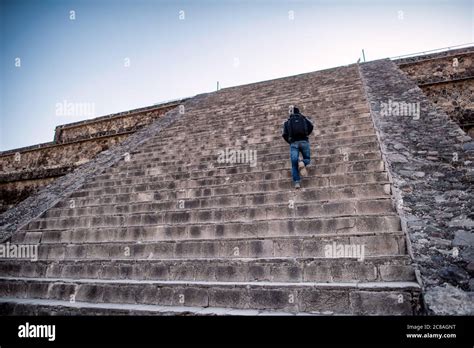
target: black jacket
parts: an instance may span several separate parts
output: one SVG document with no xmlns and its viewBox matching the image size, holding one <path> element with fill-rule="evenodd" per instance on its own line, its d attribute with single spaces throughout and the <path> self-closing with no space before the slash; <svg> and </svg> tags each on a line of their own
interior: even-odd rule
<svg viewBox="0 0 474 348">
<path fill-rule="evenodd" d="M 308 141 L 308 136 L 299 137 L 291 138 L 290 137 L 288 126 L 289 120 L 297 114 L 291 114 L 288 120 L 284 123 L 282 135 L 286 142 L 290 144 L 293 142 L 298 141 L 304 140 Z M 303 116 L 305 120 L 308 132 L 309 136 L 313 130 L 313 125 L 311 121 L 309 120 L 303 115 L 299 113 L 298 115 Z"/>
</svg>

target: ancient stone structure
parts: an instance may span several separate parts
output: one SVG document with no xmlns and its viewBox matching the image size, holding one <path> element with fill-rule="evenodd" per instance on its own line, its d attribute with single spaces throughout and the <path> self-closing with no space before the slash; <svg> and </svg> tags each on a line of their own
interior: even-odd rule
<svg viewBox="0 0 474 348">
<path fill-rule="evenodd" d="M 155 120 L 48 185 L 0 216 L 0 241 L 11 246 L 38 247 L 38 261 L 18 258 L 0 259 L 0 308 L 4 314 L 165 314 L 192 315 L 289 313 L 340 314 L 373 314 L 472 313 L 472 177 L 472 139 L 445 113 L 417 85 L 430 68 L 414 57 L 411 62 L 423 67 L 420 73 L 399 61 L 380 60 L 225 89 L 187 99 Z M 291 104 L 296 104 L 315 122 L 316 131 L 312 138 L 313 163 L 300 191 L 292 189 L 287 144 L 281 139 L 281 127 Z M 57 142 L 97 135 L 99 128 L 83 132 L 67 131 L 57 136 Z"/>
<path fill-rule="evenodd" d="M 0 152 L 0 212 L 6 211 L 42 187 L 50 183 L 56 178 L 72 171 L 78 166 L 87 162 L 99 153 L 119 143 L 137 130 L 149 124 L 183 101 L 179 100 L 167 103 L 110 115 L 90 120 L 63 125 L 56 127 L 54 141 L 29 147 Z"/>
<path fill-rule="evenodd" d="M 403 71 L 419 86 L 427 97 L 437 106 L 448 114 L 470 137 L 474 137 L 474 49 L 471 47 L 440 53 L 413 57 L 395 60 L 395 62 L 399 67 Z"/>
<path fill-rule="evenodd" d="M 455 313 L 472 314 L 474 302 L 472 272 L 474 257 L 473 253 L 474 207 L 474 152 L 471 146 L 474 142 L 444 113 L 439 111 L 422 90 L 391 62 L 386 60 L 361 65 L 361 71 L 383 155 L 391 179 L 393 192 L 403 229 L 409 238 L 410 252 L 419 273 L 427 309 L 440 314 L 451 314 Z M 419 104 L 419 114 L 405 115 L 387 115 L 382 112 L 383 106 L 389 101 Z"/>
</svg>

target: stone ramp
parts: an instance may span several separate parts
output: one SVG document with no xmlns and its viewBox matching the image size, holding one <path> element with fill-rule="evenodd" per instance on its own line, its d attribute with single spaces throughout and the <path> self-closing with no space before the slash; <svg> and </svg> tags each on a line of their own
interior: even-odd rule
<svg viewBox="0 0 474 348">
<path fill-rule="evenodd" d="M 393 182 L 392 193 L 396 201 L 403 228 L 410 240 L 409 244 L 412 257 L 416 264 L 423 293 L 425 313 L 440 315 L 474 315 L 474 296 L 472 274 L 474 240 L 472 236 L 474 229 L 473 211 L 474 203 L 474 155 L 472 139 L 443 111 L 424 94 L 423 90 L 390 60 L 380 60 L 359 65 L 371 108 L 371 112 L 380 137 L 380 143 L 386 165 Z M 438 62 L 429 62 L 436 65 L 437 73 L 432 77 L 438 80 L 440 70 L 452 77 L 452 56 L 446 69 Z M 396 104 L 403 107 L 404 112 L 387 112 L 387 103 L 392 103 L 394 111 Z M 464 73 L 474 77 L 474 70 L 467 68 Z M 458 104 L 453 98 L 452 105 Z"/>
<path fill-rule="evenodd" d="M 0 290 L 2 309 L 6 314 L 68 313 L 72 314 L 141 313 L 166 314 L 240 313 L 345 314 L 416 314 L 419 306 L 419 291 L 398 217 L 392 204 L 390 187 L 357 67 L 349 66 L 226 89 L 191 100 L 178 117 L 158 132 L 150 132 L 129 151 L 123 146 L 123 159 L 92 175 L 36 218 L 23 225 L 9 240 L 16 244 L 39 244 L 39 260 L 35 262 L 17 259 L 0 261 Z M 295 104 L 314 121 L 316 132 L 311 139 L 313 162 L 299 192 L 292 189 L 288 148 L 281 136 L 281 126 L 287 117 L 289 104 Z M 256 150 L 256 162 L 220 163 L 219 150 Z M 340 250 L 339 246 L 347 251 L 364 249 L 364 257 L 359 260 L 351 255 L 328 255 L 328 250 Z"/>
</svg>

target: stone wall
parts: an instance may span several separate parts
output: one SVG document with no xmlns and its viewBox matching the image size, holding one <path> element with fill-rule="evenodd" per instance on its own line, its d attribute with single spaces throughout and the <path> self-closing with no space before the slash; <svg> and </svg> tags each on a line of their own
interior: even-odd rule
<svg viewBox="0 0 474 348">
<path fill-rule="evenodd" d="M 410 253 L 414 261 L 423 289 L 425 306 L 428 313 L 443 314 L 474 314 L 474 240 L 473 236 L 474 224 L 474 142 L 447 115 L 428 99 L 420 88 L 389 59 L 362 64 L 360 68 L 384 160 L 392 182 L 392 189 L 396 207 L 402 221 L 402 227 L 408 237 Z M 389 101 L 393 103 L 407 103 L 419 105 L 419 113 L 403 114 L 386 112 Z"/>
<path fill-rule="evenodd" d="M 453 81 L 442 83 L 429 84 L 421 86 L 420 87 L 430 100 L 443 110 L 472 138 L 474 138 L 474 77 L 473 79 L 463 80 L 453 82 Z"/>
<path fill-rule="evenodd" d="M 474 46 L 462 49 L 396 60 L 394 61 L 399 67 L 403 71 L 419 86 L 432 102 L 445 112 L 470 136 L 474 136 Z"/>
<path fill-rule="evenodd" d="M 157 118 L 178 105 L 182 100 L 175 102 L 137 109 L 125 112 L 110 115 L 96 118 L 92 120 L 89 120 L 58 126 L 55 131 L 55 143 L 64 143 L 100 137 L 133 132 L 151 123 Z"/>
<path fill-rule="evenodd" d="M 156 120 L 185 100 L 180 100 L 172 102 L 105 116 L 89 120 L 58 126 L 55 133 L 55 138 L 53 142 L 47 143 L 6 151 L 0 153 L 0 212 L 8 210 L 42 187 L 50 183 L 56 178 L 72 171 L 77 167 L 89 161 L 98 154 L 121 142 L 133 133 Z"/>
</svg>

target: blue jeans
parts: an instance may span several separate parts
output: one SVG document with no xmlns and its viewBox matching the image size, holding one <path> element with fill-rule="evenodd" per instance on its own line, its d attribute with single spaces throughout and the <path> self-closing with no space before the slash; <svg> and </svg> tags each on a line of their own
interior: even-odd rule
<svg viewBox="0 0 474 348">
<path fill-rule="evenodd" d="M 292 167 L 292 178 L 295 183 L 299 183 L 301 180 L 298 169 L 299 155 L 300 151 L 302 154 L 303 162 L 307 167 L 310 163 L 310 146 L 308 141 L 304 140 L 300 141 L 296 141 L 290 144 L 290 156 Z"/>
</svg>

